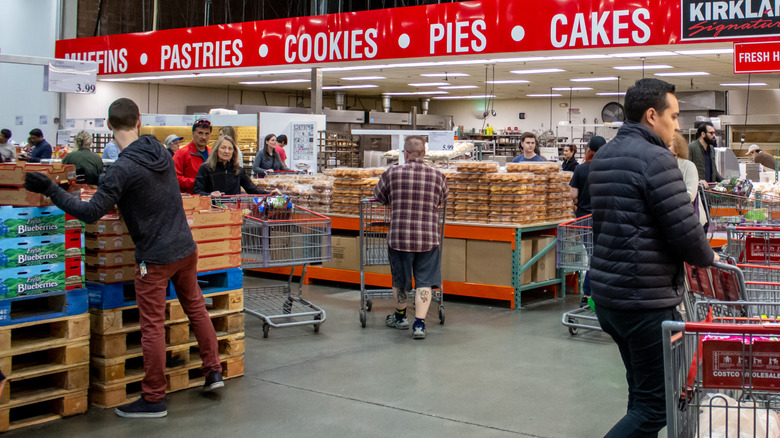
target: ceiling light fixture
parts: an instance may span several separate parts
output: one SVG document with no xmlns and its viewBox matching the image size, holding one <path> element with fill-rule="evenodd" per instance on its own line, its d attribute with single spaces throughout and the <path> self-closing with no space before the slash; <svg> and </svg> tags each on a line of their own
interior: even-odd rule
<svg viewBox="0 0 780 438">
<path fill-rule="evenodd" d="M 600 93 L 596 93 L 596 95 L 603 96 L 619 96 L 624 95 L 627 93 L 625 92 L 598 92 Z"/>
<path fill-rule="evenodd" d="M 585 54 L 583 55 L 569 55 L 555 56 L 547 57 L 547 60 L 578 60 L 597 59 L 601 59 L 610 58 L 610 55 L 602 54 Z"/>
<path fill-rule="evenodd" d="M 362 85 L 351 85 L 329 86 L 323 86 L 322 89 L 325 90 L 330 90 L 353 89 L 376 88 L 378 87 L 378 85 L 364 84 Z"/>
<path fill-rule="evenodd" d="M 437 88 L 448 90 L 459 89 L 468 89 L 479 88 L 475 85 L 461 85 L 453 86 L 449 85 L 451 86 L 441 86 Z"/>
<path fill-rule="evenodd" d="M 532 74 L 551 73 L 564 72 L 565 70 L 557 68 L 547 68 L 543 69 L 537 69 L 517 70 L 513 70 L 509 73 L 518 74 Z"/>
<path fill-rule="evenodd" d="M 509 63 L 513 62 L 517 63 L 526 62 L 543 61 L 548 59 L 545 57 L 540 57 L 529 57 L 507 58 L 498 58 L 490 59 L 489 62 L 500 63 Z"/>
<path fill-rule="evenodd" d="M 419 87 L 438 86 L 442 86 L 451 85 L 447 82 L 429 82 L 427 83 L 410 83 L 407 85 L 414 87 Z"/>
<path fill-rule="evenodd" d="M 667 65 L 632 65 L 630 66 L 616 66 L 612 69 L 621 70 L 644 70 L 665 69 L 670 69 L 674 67 Z"/>
<path fill-rule="evenodd" d="M 653 57 L 664 56 L 676 56 L 679 54 L 671 51 L 649 51 L 647 52 L 639 52 L 619 53 L 615 53 L 610 55 L 611 57 L 622 58 L 628 58 L 632 57 L 641 58 Z"/>
<path fill-rule="evenodd" d="M 589 78 L 576 78 L 570 79 L 570 81 L 575 82 L 591 82 L 606 81 L 611 81 L 620 79 L 617 77 L 591 77 Z"/>
<path fill-rule="evenodd" d="M 437 95 L 450 94 L 446 91 L 418 91 L 416 92 L 386 92 L 382 93 L 383 95 L 396 96 L 422 95 Z"/>
<path fill-rule="evenodd" d="M 466 77 L 470 76 L 469 74 L 461 73 L 424 73 L 419 76 L 428 77 L 440 78 L 453 77 Z"/>
<path fill-rule="evenodd" d="M 555 91 L 583 91 L 592 90 L 592 88 L 588 87 L 553 87 L 552 90 Z"/>
<path fill-rule="evenodd" d="M 707 72 L 699 71 L 695 71 L 693 72 L 674 72 L 656 73 L 653 75 L 664 77 L 677 77 L 684 76 L 682 77 L 695 76 L 702 76 L 711 75 Z"/>
<path fill-rule="evenodd" d="M 494 95 L 468 95 L 466 96 L 443 96 L 433 97 L 433 99 L 476 99 L 489 98 L 493 98 L 496 96 Z"/>
<path fill-rule="evenodd" d="M 299 83 L 310 82 L 310 79 L 280 79 L 282 80 L 258 81 L 252 81 L 240 82 L 240 84 L 245 85 L 263 85 L 284 84 Z"/>
<path fill-rule="evenodd" d="M 382 80 L 387 78 L 383 76 L 359 76 L 357 77 L 344 77 L 340 79 L 343 80 L 350 81 L 363 80 Z"/>
<path fill-rule="evenodd" d="M 390 66 L 383 64 L 379 64 L 375 65 L 364 65 L 344 67 L 328 67 L 320 69 L 324 72 L 351 71 L 360 70 L 380 69 L 387 68 Z M 306 69 L 307 73 L 311 69 Z"/>
<path fill-rule="evenodd" d="M 554 93 L 550 93 L 546 94 L 528 94 L 525 96 L 530 97 L 560 97 L 561 95 L 562 94 Z"/>
<path fill-rule="evenodd" d="M 487 81 L 487 83 L 494 84 L 517 84 L 530 83 L 530 81 L 528 80 L 494 80 L 490 81 Z"/>
<path fill-rule="evenodd" d="M 729 54 L 733 53 L 733 48 L 724 48 L 722 49 L 709 49 L 687 50 L 676 50 L 675 53 L 682 55 L 697 55 L 720 54 Z"/>
<path fill-rule="evenodd" d="M 760 82 L 755 82 L 757 83 L 723 83 L 719 84 L 720 86 L 729 87 L 750 86 L 765 86 L 768 84 Z"/>
</svg>

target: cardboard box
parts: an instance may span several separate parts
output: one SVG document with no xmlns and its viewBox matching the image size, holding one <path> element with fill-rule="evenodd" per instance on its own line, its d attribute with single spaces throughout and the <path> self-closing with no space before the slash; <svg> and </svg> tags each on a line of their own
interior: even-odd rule
<svg viewBox="0 0 780 438">
<path fill-rule="evenodd" d="M 209 227 L 229 225 L 242 225 L 242 216 L 241 212 L 237 210 L 217 209 L 194 211 L 186 211 L 187 221 L 191 228 L 200 227 Z"/>
<path fill-rule="evenodd" d="M 66 225 L 66 215 L 62 210 L 54 206 L 48 207 L 22 207 L 0 206 L 0 239 L 64 234 Z"/>
<path fill-rule="evenodd" d="M 365 266 L 364 269 L 365 273 L 366 272 L 391 275 L 390 265 L 373 265 L 371 266 Z M 358 271 L 359 269 L 359 264 L 358 266 Z"/>
<path fill-rule="evenodd" d="M 220 240 L 235 239 L 241 239 L 242 235 L 241 225 L 233 225 L 231 226 L 196 228 L 191 229 L 193 237 L 196 243 Z"/>
<path fill-rule="evenodd" d="M 197 243 L 198 253 L 198 257 L 228 254 L 241 254 L 241 238 L 237 239 Z"/>
<path fill-rule="evenodd" d="M 52 204 L 50 199 L 41 194 L 29 192 L 23 188 L 12 188 L 6 187 L 4 188 L 0 188 L 0 204 L 9 206 L 26 207 L 40 207 L 51 206 Z"/>
<path fill-rule="evenodd" d="M 87 265 L 94 266 L 115 267 L 129 265 L 135 263 L 135 251 L 131 249 L 130 250 L 110 251 L 112 252 L 104 251 L 87 251 L 85 261 Z"/>
<path fill-rule="evenodd" d="M 554 247 L 553 249 L 549 251 L 534 265 L 532 277 L 534 282 L 540 282 L 550 280 L 556 278 L 556 251 Z M 540 252 L 546 246 L 550 243 L 556 240 L 556 236 L 539 236 L 534 238 L 534 244 L 533 253 L 536 254 Z"/>
<path fill-rule="evenodd" d="M 135 248 L 134 244 L 129 234 L 123 234 L 125 235 L 115 236 L 95 235 L 85 236 L 85 240 L 86 248 L 93 250 L 110 250 L 133 249 Z"/>
<path fill-rule="evenodd" d="M 66 263 L 54 264 L 12 268 L 0 270 L 0 297 L 5 298 L 13 298 L 19 296 L 25 296 L 34 295 L 65 290 L 66 282 Z"/>
<path fill-rule="evenodd" d="M 123 219 L 117 215 L 106 215 L 96 222 L 92 224 L 85 224 L 85 232 L 92 234 L 121 235 L 130 233 L 129 232 Z"/>
<path fill-rule="evenodd" d="M 134 280 L 135 270 L 135 265 L 116 267 L 94 267 L 88 266 L 85 270 L 85 276 L 87 281 L 107 284 L 132 281 Z"/>
<path fill-rule="evenodd" d="M 462 282 L 466 282 L 466 239 L 461 239 L 445 238 L 442 248 L 442 260 L 441 265 L 443 281 Z"/>
<path fill-rule="evenodd" d="M 182 194 L 182 198 L 183 206 L 185 210 L 209 210 L 211 207 L 211 198 L 206 196 Z"/>
<path fill-rule="evenodd" d="M 323 263 L 323 267 L 337 269 L 359 271 L 360 267 L 359 264 L 358 237 L 335 236 L 331 236 L 331 251 L 332 257 L 331 261 Z"/>
<path fill-rule="evenodd" d="M 225 254 L 221 255 L 202 257 L 199 256 L 197 264 L 197 271 L 200 272 L 217 270 L 241 267 L 242 260 L 240 254 Z"/>
<path fill-rule="evenodd" d="M 0 164 L 0 185 L 24 186 L 26 172 L 38 172 L 43 173 L 58 184 L 71 183 L 75 183 L 76 177 L 75 165 L 63 164 L 59 162 L 49 164 L 31 163 L 17 162 L 15 163 L 6 163 Z"/>
<path fill-rule="evenodd" d="M 66 250 L 64 234 L 50 236 L 40 236 L 0 239 L 0 269 L 39 265 L 64 263 Z"/>
<path fill-rule="evenodd" d="M 512 251 L 510 243 L 506 242 L 495 242 L 475 240 L 466 240 L 466 282 L 480 284 L 504 286 L 512 286 Z"/>
</svg>

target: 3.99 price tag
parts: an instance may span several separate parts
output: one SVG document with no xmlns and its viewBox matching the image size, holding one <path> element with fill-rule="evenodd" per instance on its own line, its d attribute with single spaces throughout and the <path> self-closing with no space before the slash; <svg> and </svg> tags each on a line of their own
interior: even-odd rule
<svg viewBox="0 0 780 438">
<path fill-rule="evenodd" d="M 44 76 L 44 91 L 90 94 L 94 94 L 96 87 L 96 83 L 97 63 L 93 62 L 58 59 L 50 60 L 48 67 L 46 65 Z"/>
</svg>

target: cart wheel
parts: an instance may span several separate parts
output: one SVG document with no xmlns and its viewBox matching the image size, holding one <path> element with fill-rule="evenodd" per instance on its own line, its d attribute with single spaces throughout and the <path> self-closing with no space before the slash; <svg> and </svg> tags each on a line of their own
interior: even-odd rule
<svg viewBox="0 0 780 438">
<path fill-rule="evenodd" d="M 569 327 L 568 330 L 571 336 L 577 335 L 578 331 L 578 327 Z M 577 322 L 577 320 L 575 318 L 571 317 L 568 320 L 568 322 L 572 324 L 576 324 Z"/>
<path fill-rule="evenodd" d="M 440 325 L 443 325 L 445 321 L 445 317 L 444 308 L 440 306 L 438 311 L 439 315 Z"/>
<path fill-rule="evenodd" d="M 268 323 L 264 323 L 263 326 L 263 336 L 264 338 L 268 338 L 268 337 L 270 326 Z"/>
<path fill-rule="evenodd" d="M 314 331 L 315 333 L 319 333 L 320 327 L 321 322 L 317 322 L 313 324 L 314 326 Z M 321 319 L 321 314 L 319 315 L 315 315 L 314 318 L 315 321 L 320 321 Z"/>
<path fill-rule="evenodd" d="M 372 301 L 373 300 L 370 299 L 366 300 L 366 305 L 365 305 L 367 313 L 368 312 L 370 312 L 372 308 Z"/>
<path fill-rule="evenodd" d="M 361 325 L 364 329 L 366 326 L 366 311 L 364 310 L 360 310 L 360 314 L 359 316 Z"/>
</svg>

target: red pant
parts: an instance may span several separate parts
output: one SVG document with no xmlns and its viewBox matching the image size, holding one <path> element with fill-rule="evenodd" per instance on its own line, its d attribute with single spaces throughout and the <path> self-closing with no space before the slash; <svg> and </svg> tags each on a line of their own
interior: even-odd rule
<svg viewBox="0 0 780 438">
<path fill-rule="evenodd" d="M 203 363 L 201 369 L 205 376 L 212 371 L 221 371 L 216 334 L 209 315 L 206 309 L 203 295 L 197 283 L 197 249 L 188 256 L 168 265 L 146 264 L 147 272 L 143 277 L 137 264 L 135 272 L 135 288 L 140 317 L 142 336 L 142 347 L 145 376 L 142 382 L 142 391 L 147 401 L 158 402 L 164 400 L 167 384 L 165 375 L 166 355 L 165 328 L 166 292 L 169 278 L 173 281 L 178 299 L 188 317 L 198 343 L 201 357 Z"/>
</svg>

